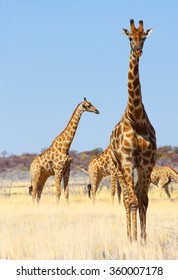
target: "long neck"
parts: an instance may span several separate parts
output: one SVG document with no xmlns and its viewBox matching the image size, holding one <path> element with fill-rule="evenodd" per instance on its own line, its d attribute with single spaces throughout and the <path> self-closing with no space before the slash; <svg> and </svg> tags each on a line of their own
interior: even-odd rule
<svg viewBox="0 0 178 280">
<path fill-rule="evenodd" d="M 139 58 L 135 57 L 131 52 L 130 57 L 130 61 L 128 75 L 128 98 L 127 111 L 128 117 L 131 122 L 137 122 L 142 119 L 143 107 L 144 109 L 142 102 L 141 87 L 139 77 Z"/>
<path fill-rule="evenodd" d="M 74 138 L 76 132 L 83 110 L 80 102 L 76 108 L 73 113 L 73 114 L 66 127 L 62 132 L 62 133 L 55 138 L 52 144 L 53 145 L 64 153 L 68 153 L 69 150 L 72 142 Z"/>
</svg>

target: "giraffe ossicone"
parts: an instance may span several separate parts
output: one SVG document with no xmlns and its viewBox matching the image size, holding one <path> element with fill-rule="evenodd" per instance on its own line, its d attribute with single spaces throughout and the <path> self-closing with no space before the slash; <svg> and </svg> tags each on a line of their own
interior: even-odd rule
<svg viewBox="0 0 178 280">
<path fill-rule="evenodd" d="M 32 194 L 32 199 L 34 202 L 37 198 L 37 202 L 39 202 L 44 185 L 49 176 L 55 176 L 56 194 L 57 200 L 59 200 L 61 193 L 61 181 L 63 177 L 64 191 L 65 197 L 68 202 L 69 198 L 69 192 L 68 183 L 70 172 L 70 167 L 72 160 L 71 156 L 69 155 L 69 151 L 70 147 L 75 135 L 77 128 L 83 112 L 91 112 L 96 114 L 100 113 L 98 109 L 89 102 L 85 97 L 83 102 L 79 103 L 73 113 L 66 127 L 53 141 L 50 147 L 46 150 L 40 154 L 35 157 L 32 162 L 30 167 L 31 181 L 31 186 L 28 192 Z"/>
</svg>

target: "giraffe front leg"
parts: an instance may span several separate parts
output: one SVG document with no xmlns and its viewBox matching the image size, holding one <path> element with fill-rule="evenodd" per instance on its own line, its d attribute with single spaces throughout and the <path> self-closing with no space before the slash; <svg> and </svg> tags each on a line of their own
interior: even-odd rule
<svg viewBox="0 0 178 280">
<path fill-rule="evenodd" d="M 125 183 L 127 187 L 128 197 L 129 210 L 131 215 L 132 234 L 132 240 L 135 241 L 137 240 L 137 214 L 138 204 L 138 200 L 134 191 L 134 177 L 132 165 L 128 165 L 130 164 L 124 166 L 124 178 L 126 183 Z"/>
<path fill-rule="evenodd" d="M 146 218 L 148 203 L 145 203 L 145 202 L 139 205 L 139 215 L 140 219 L 141 233 L 141 237 L 145 242 L 146 240 Z M 146 201 L 146 197 L 144 200 Z"/>
<path fill-rule="evenodd" d="M 135 187 L 135 190 L 138 198 L 139 204 L 139 213 L 140 223 L 141 233 L 141 237 L 145 242 L 146 240 L 146 218 L 148 205 L 149 201 L 148 196 L 148 190 L 150 182 L 150 169 L 143 171 L 142 169 L 138 169 L 138 181 Z"/>
<path fill-rule="evenodd" d="M 121 171 L 119 170 L 117 173 L 118 178 L 120 187 L 122 191 L 123 195 L 123 201 L 126 212 L 127 233 L 127 236 L 130 241 L 132 241 L 132 239 L 136 240 L 137 238 L 137 221 L 136 217 L 137 213 L 137 207 L 138 203 L 136 198 L 134 194 L 133 197 L 133 199 L 131 199 L 131 194 L 129 191 L 129 189 L 128 184 L 127 184 Z M 131 223 L 132 225 L 132 230 L 131 229 Z M 132 232 L 133 230 L 133 235 L 132 237 Z M 131 214 L 132 211 L 132 216 Z M 132 220 L 132 223 L 131 222 Z"/>
</svg>

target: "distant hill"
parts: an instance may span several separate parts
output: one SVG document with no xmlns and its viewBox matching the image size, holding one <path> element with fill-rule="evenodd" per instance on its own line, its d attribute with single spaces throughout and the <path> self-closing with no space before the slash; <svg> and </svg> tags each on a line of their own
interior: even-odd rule
<svg viewBox="0 0 178 280">
<path fill-rule="evenodd" d="M 0 173 L 7 172 L 13 169 L 25 172 L 25 171 L 29 171 L 30 165 L 33 159 L 36 155 L 37 154 L 30 154 L 26 153 L 19 156 L 15 155 L 9 155 L 5 152 L 2 152 L 0 158 Z M 73 172 L 78 171 L 82 168 L 83 168 L 87 169 L 90 161 L 92 157 L 98 155 L 103 151 L 102 148 L 97 148 L 90 151 L 77 152 L 72 150 L 70 152 L 70 156 L 71 154 L 73 160 L 72 162 L 71 169 Z M 159 165 L 169 165 L 174 168 L 178 170 L 178 147 L 166 146 L 162 146 L 157 149 L 157 160 L 156 164 Z"/>
</svg>

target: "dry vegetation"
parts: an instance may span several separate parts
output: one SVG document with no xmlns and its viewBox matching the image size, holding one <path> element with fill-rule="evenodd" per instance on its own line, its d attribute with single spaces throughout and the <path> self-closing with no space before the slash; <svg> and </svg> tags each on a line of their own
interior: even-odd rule
<svg viewBox="0 0 178 280">
<path fill-rule="evenodd" d="M 159 191 L 156 187 L 149 192 L 150 202 L 148 210 L 147 231 L 148 236 L 146 244 L 143 244 L 139 238 L 137 243 L 130 244 L 126 237 L 125 211 L 123 205 L 118 205 L 117 200 L 114 205 L 111 205 L 110 194 L 106 189 L 99 193 L 95 207 L 79 187 L 76 193 L 71 192 L 69 208 L 65 203 L 63 196 L 60 203 L 56 205 L 54 192 L 47 189 L 43 194 L 40 205 L 32 205 L 31 197 L 27 193 L 27 188 L 15 188 L 10 195 L 1 193 L 0 198 L 0 224 L 1 228 L 0 233 L 0 259 L 41 259 L 43 260 L 48 259 L 53 260 L 57 259 L 70 260 L 88 260 L 139 259 L 143 260 L 147 259 L 178 259 L 178 191 L 176 190 L 172 193 L 173 200 L 171 203 L 163 192 L 161 198 Z"/>
</svg>

